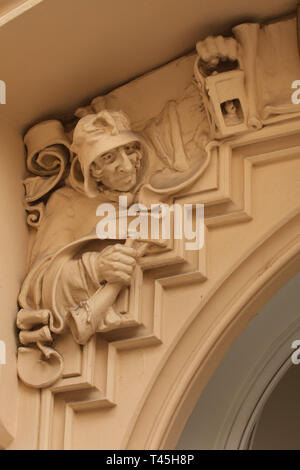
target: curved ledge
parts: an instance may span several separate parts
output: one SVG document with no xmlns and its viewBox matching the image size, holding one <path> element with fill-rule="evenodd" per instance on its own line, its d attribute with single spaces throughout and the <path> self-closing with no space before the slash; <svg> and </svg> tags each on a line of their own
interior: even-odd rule
<svg viewBox="0 0 300 470">
<path fill-rule="evenodd" d="M 21 15 L 30 9 L 42 2 L 43 0 L 7 0 L 1 8 L 0 11 L 0 27 L 4 25 L 15 18 Z"/>
</svg>

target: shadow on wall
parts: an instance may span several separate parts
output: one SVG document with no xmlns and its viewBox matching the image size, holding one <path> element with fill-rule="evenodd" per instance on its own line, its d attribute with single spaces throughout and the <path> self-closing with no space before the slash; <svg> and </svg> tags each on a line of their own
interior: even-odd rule
<svg viewBox="0 0 300 470">
<path fill-rule="evenodd" d="M 300 432 L 299 428 L 300 418 L 300 408 L 299 404 L 300 390 L 300 370 L 299 366 L 293 365 L 288 371 L 279 383 L 269 398 L 263 410 L 255 429 L 251 450 L 261 450 L 265 449 L 272 450 L 300 450 Z"/>
</svg>

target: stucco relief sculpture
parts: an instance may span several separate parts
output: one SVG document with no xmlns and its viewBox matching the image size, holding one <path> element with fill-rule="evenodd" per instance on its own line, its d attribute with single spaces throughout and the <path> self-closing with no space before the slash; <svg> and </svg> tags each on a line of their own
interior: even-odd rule
<svg viewBox="0 0 300 470">
<path fill-rule="evenodd" d="M 219 36 L 215 38 L 209 37 L 204 41 L 197 42 L 197 50 L 198 56 L 195 65 L 195 76 L 199 84 L 200 90 L 204 97 L 207 115 L 210 126 L 210 135 L 214 138 L 224 138 L 225 136 L 248 130 L 246 120 L 248 114 L 246 93 L 245 88 L 245 75 L 242 69 L 240 49 L 237 41 L 233 38 L 226 38 Z M 227 49 L 230 51 L 228 56 L 223 52 Z"/>
<path fill-rule="evenodd" d="M 135 267 L 141 257 L 153 252 L 159 253 L 165 249 L 164 243 L 149 239 L 133 240 L 125 235 L 122 240 L 100 240 L 96 234 L 97 208 L 100 204 L 111 203 L 117 207 L 119 196 L 126 196 L 129 207 L 136 203 L 143 203 L 149 208 L 151 204 L 171 201 L 173 196 L 185 193 L 203 175 L 211 160 L 211 149 L 237 134 L 256 131 L 287 113 L 299 112 L 299 107 L 290 104 L 290 95 L 282 90 L 299 69 L 299 60 L 286 64 L 285 72 L 274 86 L 270 81 L 270 72 L 282 68 L 282 61 L 270 59 L 270 52 L 276 45 L 280 50 L 280 36 L 290 34 L 296 36 L 296 23 L 294 19 L 260 28 L 258 24 L 242 24 L 233 29 L 234 37 L 210 37 L 197 44 L 197 55 L 194 70 L 194 79 L 181 99 L 168 101 L 158 115 L 136 127 L 132 127 L 125 113 L 108 105 L 104 96 L 95 98 L 90 105 L 77 110 L 75 114 L 79 119 L 75 127 L 67 130 L 59 121 L 47 121 L 38 124 L 29 130 L 24 139 L 27 149 L 27 166 L 31 175 L 25 180 L 25 207 L 28 213 L 27 222 L 32 228 L 28 274 L 24 281 L 19 299 L 20 309 L 17 319 L 20 343 L 18 358 L 18 374 L 27 385 L 46 388 L 60 378 L 63 372 L 63 358 L 55 348 L 55 338 L 70 329 L 74 340 L 81 345 L 87 344 L 93 335 L 123 328 L 126 314 L 125 291 L 134 278 Z M 295 39 L 293 55 L 298 51 Z"/>
<path fill-rule="evenodd" d="M 100 204 L 110 203 L 117 207 L 120 196 L 125 196 L 128 206 L 143 201 L 147 206 L 155 200 L 165 200 L 169 196 L 183 189 L 207 168 L 201 154 L 193 160 L 185 151 L 183 143 L 178 147 L 181 136 L 175 107 L 171 103 L 167 112 L 170 117 L 169 129 L 176 145 L 166 143 L 158 122 L 149 123 L 150 133 L 156 133 L 156 140 L 147 139 L 131 129 L 127 116 L 121 111 L 110 111 L 97 108 L 80 118 L 70 139 L 58 121 L 48 121 L 33 127 L 25 137 L 28 154 L 28 169 L 37 175 L 25 179 L 25 206 L 29 213 L 28 223 L 36 229 L 30 259 L 30 267 L 19 297 L 20 310 L 17 319 L 17 325 L 20 330 L 19 338 L 22 345 L 18 353 L 18 370 L 20 378 L 28 385 L 39 387 L 49 386 L 61 376 L 63 369 L 63 357 L 50 345 L 56 335 L 63 335 L 69 327 L 76 342 L 84 346 L 96 332 L 105 332 L 121 327 L 125 311 L 114 305 L 119 295 L 131 282 L 135 266 L 141 256 L 154 245 L 162 248 L 165 244 L 158 240 L 132 240 L 125 233 L 121 244 L 114 240 L 99 240 L 95 230 L 99 219 L 97 209 Z M 170 148 L 162 159 L 153 141 Z M 168 173 L 168 185 L 165 178 Z"/>
<path fill-rule="evenodd" d="M 284 21 L 263 25 L 255 23 L 247 23 L 235 26 L 233 30 L 233 37 L 209 37 L 197 43 L 197 56 L 194 69 L 195 77 L 204 100 L 205 107 L 210 130 L 209 135 L 211 139 L 221 139 L 238 134 L 258 130 L 265 125 L 280 119 L 284 115 L 298 113 L 300 109 L 292 103 L 290 90 L 293 78 L 299 74 L 299 65 L 297 45 L 297 25 L 295 17 Z M 286 39 L 290 41 L 290 49 L 286 50 Z"/>
<path fill-rule="evenodd" d="M 62 333 L 68 324 L 72 330 L 75 340 L 84 345 L 100 324 L 107 327 L 121 323 L 120 315 L 111 307 L 122 287 L 129 284 L 139 252 L 132 246 L 117 245 L 102 247 L 98 250 L 86 249 L 83 253 L 73 256 L 83 246 L 98 238 L 95 232 L 97 206 L 105 201 L 116 202 L 119 194 L 126 194 L 132 203 L 145 162 L 146 147 L 139 136 L 131 131 L 125 115 L 121 112 L 110 113 L 105 111 L 97 114 L 91 114 L 81 119 L 75 129 L 72 147 L 66 137 L 59 142 L 66 144 L 64 149 L 51 146 L 36 155 L 36 149 L 33 150 L 33 165 L 47 166 L 48 174 L 53 170 L 57 174 L 44 177 L 26 179 L 27 203 L 32 197 L 38 199 L 54 187 L 68 168 L 69 163 L 65 157 L 65 148 L 69 148 L 70 156 L 77 154 L 70 165 L 68 179 L 65 186 L 58 189 L 50 196 L 43 214 L 44 202 L 40 202 L 37 207 L 38 215 L 29 216 L 29 224 L 38 221 L 39 225 L 31 257 L 31 267 L 22 289 L 19 301 L 22 308 L 18 315 L 17 324 L 20 329 L 20 342 L 24 345 L 35 344 L 49 361 L 43 369 L 46 377 L 44 384 L 41 375 L 36 378 L 38 386 L 47 385 L 60 376 L 64 364 L 60 355 L 46 344 L 52 341 L 52 334 Z M 26 382 L 34 384 L 34 379 L 27 379 L 26 364 L 40 352 L 31 347 L 19 349 L 19 374 Z M 35 128 L 25 139 L 30 157 L 32 148 L 36 144 Z M 53 126 L 63 134 L 62 128 L 55 123 L 49 122 L 43 125 L 44 131 L 49 132 L 53 141 Z M 42 194 L 37 189 L 37 185 L 41 185 Z M 48 369 L 49 363 L 52 368 L 50 375 Z M 59 172 L 55 170 L 59 161 Z M 51 361 L 56 363 L 54 370 Z"/>
</svg>

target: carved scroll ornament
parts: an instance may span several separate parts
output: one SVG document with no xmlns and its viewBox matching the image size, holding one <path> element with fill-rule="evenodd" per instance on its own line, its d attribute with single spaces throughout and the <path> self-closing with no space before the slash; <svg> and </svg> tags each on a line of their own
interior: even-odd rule
<svg viewBox="0 0 300 470">
<path fill-rule="evenodd" d="M 64 130 L 62 124 L 58 121 L 53 120 L 43 122 L 35 126 L 29 130 L 24 139 L 27 150 L 27 168 L 34 176 L 29 177 L 24 180 L 25 192 L 25 207 L 28 212 L 28 224 L 32 226 L 38 226 L 42 218 L 45 206 L 44 202 L 47 195 L 62 182 L 67 173 L 69 163 L 72 159 L 72 153 L 70 149 L 71 143 Z"/>
</svg>

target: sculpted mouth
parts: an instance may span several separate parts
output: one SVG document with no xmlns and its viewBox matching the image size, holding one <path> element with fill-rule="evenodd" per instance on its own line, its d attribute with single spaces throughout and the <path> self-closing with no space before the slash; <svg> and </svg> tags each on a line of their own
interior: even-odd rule
<svg viewBox="0 0 300 470">
<path fill-rule="evenodd" d="M 128 182 L 128 183 L 132 181 L 133 177 L 133 175 L 126 175 L 122 177 L 122 181 L 124 182 Z"/>
</svg>

